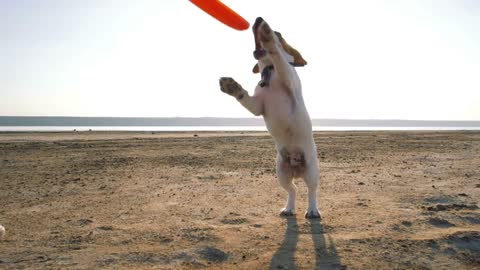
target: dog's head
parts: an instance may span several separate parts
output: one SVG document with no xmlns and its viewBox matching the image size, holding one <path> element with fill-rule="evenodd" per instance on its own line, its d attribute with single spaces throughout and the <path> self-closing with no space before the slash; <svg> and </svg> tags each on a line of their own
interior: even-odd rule
<svg viewBox="0 0 480 270">
<path fill-rule="evenodd" d="M 287 58 L 287 61 L 291 62 L 295 67 L 305 66 L 307 63 L 298 51 L 288 44 L 279 32 L 274 31 L 275 42 L 277 43 L 278 47 L 283 49 L 283 52 Z M 259 16 L 252 27 L 255 43 L 255 49 L 253 53 L 254 57 L 259 62 L 263 62 L 267 66 L 269 61 L 266 50 L 263 48 L 259 38 L 259 29 L 262 24 L 266 22 Z M 259 73 L 260 71 L 258 62 L 253 69 L 253 73 Z"/>
</svg>

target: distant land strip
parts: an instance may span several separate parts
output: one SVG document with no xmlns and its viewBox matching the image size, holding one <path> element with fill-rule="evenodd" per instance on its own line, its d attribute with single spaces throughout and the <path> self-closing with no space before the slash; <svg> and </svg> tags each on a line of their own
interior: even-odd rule
<svg viewBox="0 0 480 270">
<path fill-rule="evenodd" d="M 228 118 L 206 117 L 193 118 L 185 117 L 154 118 L 128 117 L 48 117 L 40 116 L 36 117 L 26 116 L 0 116 L 0 126 L 264 126 L 263 118 Z M 312 119 L 313 126 L 351 127 L 455 127 L 480 127 L 480 121 L 440 121 L 418 120 L 368 120 L 346 119 Z"/>
</svg>

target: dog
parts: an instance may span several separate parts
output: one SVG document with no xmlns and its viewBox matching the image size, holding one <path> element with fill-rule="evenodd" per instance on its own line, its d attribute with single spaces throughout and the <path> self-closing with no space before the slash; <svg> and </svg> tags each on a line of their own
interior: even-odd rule
<svg viewBox="0 0 480 270">
<path fill-rule="evenodd" d="M 253 73 L 261 73 L 261 79 L 255 89 L 253 97 L 238 83 L 230 77 L 222 77 L 219 81 L 221 91 L 236 98 L 239 103 L 256 116 L 262 115 L 268 130 L 275 142 L 276 152 L 276 172 L 279 183 L 288 193 L 286 205 L 280 212 L 281 217 L 295 215 L 295 204 L 297 188 L 292 179 L 297 178 L 303 178 L 308 188 L 308 206 L 305 216 L 307 218 L 320 218 L 320 213 L 317 206 L 317 190 L 320 180 L 320 173 L 315 142 L 313 138 L 312 123 L 303 100 L 301 83 L 295 67 L 305 66 L 307 62 L 303 59 L 300 53 L 288 44 L 279 32 L 274 32 L 265 20 L 259 16 L 252 27 L 255 43 L 254 58 L 258 61 L 253 69 Z"/>
</svg>

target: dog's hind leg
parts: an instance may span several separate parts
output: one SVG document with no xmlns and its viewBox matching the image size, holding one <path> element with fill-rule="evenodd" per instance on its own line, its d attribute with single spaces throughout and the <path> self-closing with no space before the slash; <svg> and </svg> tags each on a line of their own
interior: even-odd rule
<svg viewBox="0 0 480 270">
<path fill-rule="evenodd" d="M 263 112 L 263 104 L 259 96 L 250 96 L 246 90 L 239 84 L 233 79 L 229 77 L 222 77 L 219 81 L 221 91 L 232 96 L 236 98 L 238 102 L 253 114 L 257 116 L 261 115 Z"/>
<path fill-rule="evenodd" d="M 320 213 L 317 206 L 317 190 L 320 180 L 320 176 L 319 169 L 315 161 L 313 164 L 311 163 L 308 164 L 304 175 L 304 179 L 308 189 L 308 207 L 304 217 L 312 219 L 315 218 L 321 218 Z"/>
<path fill-rule="evenodd" d="M 281 216 L 290 216 L 295 215 L 295 204 L 297 189 L 296 185 L 293 182 L 293 177 L 292 172 L 289 165 L 279 153 L 276 161 L 276 170 L 277 178 L 279 183 L 288 193 L 287 203 L 280 213 Z"/>
</svg>

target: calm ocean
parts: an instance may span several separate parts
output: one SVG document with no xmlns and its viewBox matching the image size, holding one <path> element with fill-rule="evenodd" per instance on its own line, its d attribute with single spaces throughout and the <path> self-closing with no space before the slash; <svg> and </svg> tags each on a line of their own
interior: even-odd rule
<svg viewBox="0 0 480 270">
<path fill-rule="evenodd" d="M 77 131 L 186 131 L 267 131 L 262 118 L 222 118 L 214 117 L 192 118 L 179 117 L 163 118 L 143 118 L 109 117 L 34 117 L 0 116 L 0 132 L 15 131 L 39 131 L 44 132 Z M 313 130 L 318 131 L 381 130 L 480 130 L 480 121 L 435 121 L 413 120 L 363 120 L 341 119 L 312 119 Z"/>
</svg>

